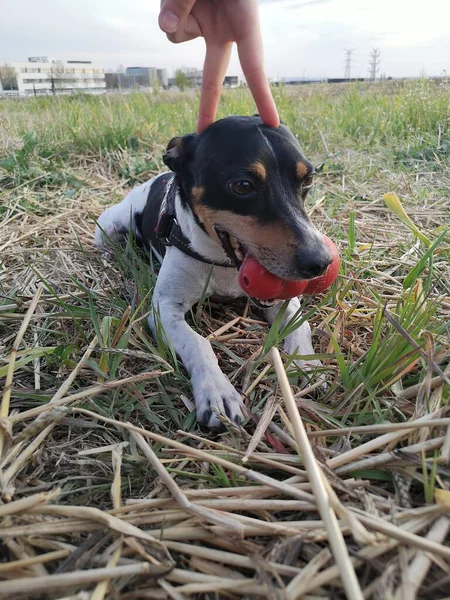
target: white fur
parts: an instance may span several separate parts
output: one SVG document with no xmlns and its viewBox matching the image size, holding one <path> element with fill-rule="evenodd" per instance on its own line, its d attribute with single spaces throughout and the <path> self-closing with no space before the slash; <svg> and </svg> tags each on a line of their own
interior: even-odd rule
<svg viewBox="0 0 450 600">
<path fill-rule="evenodd" d="M 119 241 L 123 236 L 123 232 L 128 230 L 131 224 L 134 229 L 134 218 L 135 213 L 140 213 L 144 210 L 151 187 L 156 180 L 164 174 L 163 173 L 140 185 L 129 192 L 121 202 L 106 209 L 99 218 L 95 230 L 95 243 L 98 248 L 102 248 L 106 245 L 103 233 L 113 242 Z"/>
<path fill-rule="evenodd" d="M 191 329 L 185 320 L 185 314 L 201 297 L 210 266 L 193 259 L 174 247 L 167 249 L 154 291 L 152 302 L 154 310 L 149 320 L 150 327 L 154 333 L 156 331 L 158 314 L 166 336 L 181 359 L 191 378 L 196 406 L 198 420 L 212 428 L 217 428 L 220 424 L 216 411 L 222 414 L 228 414 L 231 419 L 242 419 L 240 396 L 219 368 L 216 357 L 209 342 Z M 235 287 L 235 274 L 218 273 L 218 269 L 214 268 L 208 286 L 207 295 L 214 293 L 223 294 L 227 287 L 227 282 Z M 220 271 L 231 271 L 231 269 L 221 268 Z M 235 289 L 236 295 L 242 293 Z"/>
<path fill-rule="evenodd" d="M 226 414 L 233 420 L 239 421 L 242 417 L 242 402 L 240 396 L 218 365 L 217 359 L 209 342 L 190 328 L 185 319 L 185 315 L 202 296 L 207 279 L 210 275 L 206 296 L 216 295 L 222 297 L 235 298 L 245 295 L 238 284 L 237 271 L 231 268 L 214 266 L 195 260 L 174 247 L 168 247 L 159 273 L 152 300 L 152 313 L 149 319 L 149 325 L 154 335 L 158 327 L 158 319 L 160 319 L 165 336 L 181 359 L 191 378 L 198 420 L 212 429 L 221 426 L 218 414 Z M 112 242 L 118 241 L 133 222 L 133 216 L 144 209 L 151 186 L 157 177 L 137 187 L 126 196 L 122 202 L 109 208 L 100 216 L 98 223 Z M 212 260 L 224 261 L 227 257 L 222 248 L 204 233 L 188 210 L 183 208 L 178 196 L 175 205 L 178 224 L 196 252 Z M 285 338 L 284 348 L 286 352 L 297 356 L 314 354 L 309 323 L 305 323 Z M 300 299 L 294 298 L 289 304 L 284 317 L 283 326 L 290 321 L 300 307 Z M 95 236 L 96 245 L 101 248 L 107 245 L 101 230 L 97 225 Z M 305 369 L 317 367 L 321 361 L 298 361 L 298 365 Z M 269 322 L 274 319 L 278 311 L 279 305 L 265 311 Z"/>
</svg>

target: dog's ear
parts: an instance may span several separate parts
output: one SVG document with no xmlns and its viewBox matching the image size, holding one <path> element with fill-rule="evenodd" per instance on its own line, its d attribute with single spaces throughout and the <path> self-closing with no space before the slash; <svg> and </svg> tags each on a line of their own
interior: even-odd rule
<svg viewBox="0 0 450 600">
<path fill-rule="evenodd" d="M 188 157 L 192 155 L 192 143 L 196 135 L 192 133 L 193 134 L 188 134 L 181 137 L 175 137 L 171 139 L 163 156 L 163 162 L 171 171 L 177 172 L 182 164 Z"/>
</svg>

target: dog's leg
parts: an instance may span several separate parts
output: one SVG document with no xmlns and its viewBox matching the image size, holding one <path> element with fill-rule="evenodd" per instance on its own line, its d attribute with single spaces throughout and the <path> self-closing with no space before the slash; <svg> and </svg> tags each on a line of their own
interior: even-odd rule
<svg viewBox="0 0 450 600">
<path fill-rule="evenodd" d="M 135 188 L 125 196 L 121 202 L 110 207 L 105 210 L 98 219 L 98 223 L 95 229 L 95 243 L 98 248 L 102 248 L 107 247 L 110 240 L 113 243 L 121 241 L 126 234 L 130 231 L 130 227 L 134 227 L 134 215 L 144 210 L 147 201 L 150 188 L 157 177 Z"/>
<path fill-rule="evenodd" d="M 306 321 L 285 338 L 284 343 L 284 351 L 290 356 L 294 355 L 301 356 L 310 356 L 315 354 L 312 344 L 310 324 Z M 286 326 L 298 312 L 301 306 L 299 298 L 293 298 L 289 303 L 284 315 L 282 323 L 282 327 Z M 300 358 L 294 361 L 303 371 L 312 371 L 317 367 L 321 366 L 320 360 L 308 358 L 304 360 Z M 265 310 L 266 317 L 271 324 L 279 312 L 281 304 L 280 303 L 270 308 Z"/>
<path fill-rule="evenodd" d="M 208 268 L 181 253 L 178 249 L 172 247 L 168 249 L 159 273 L 152 300 L 153 310 L 148 322 L 154 335 L 158 332 L 158 321 L 162 326 L 166 337 L 182 361 L 191 378 L 197 413 L 197 419 L 199 423 L 212 429 L 221 429 L 221 422 L 217 416 L 217 412 L 227 416 L 236 422 L 240 422 L 242 415 L 241 409 L 242 403 L 240 396 L 218 365 L 217 359 L 208 340 L 192 330 L 185 320 L 185 314 L 200 298 L 206 279 Z"/>
</svg>

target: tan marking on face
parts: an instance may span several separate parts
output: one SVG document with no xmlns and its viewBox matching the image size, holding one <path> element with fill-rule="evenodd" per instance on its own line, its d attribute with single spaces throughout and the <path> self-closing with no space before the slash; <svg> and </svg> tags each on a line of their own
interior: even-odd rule
<svg viewBox="0 0 450 600">
<path fill-rule="evenodd" d="M 298 179 L 303 179 L 308 176 L 309 172 L 308 166 L 303 162 L 299 160 L 296 164 L 296 174 Z"/>
<path fill-rule="evenodd" d="M 204 226 L 209 236 L 220 244 L 220 241 L 214 229 L 215 220 L 213 216 L 217 214 L 217 212 L 204 206 L 200 203 L 194 203 L 193 209 L 199 219 Z"/>
<path fill-rule="evenodd" d="M 194 186 L 192 190 L 192 197 L 195 203 L 199 202 L 201 199 L 204 193 L 204 188 L 199 186 Z"/>
<path fill-rule="evenodd" d="M 263 163 L 259 161 L 257 161 L 250 166 L 250 170 L 261 180 L 264 182 L 265 181 L 267 176 L 266 169 Z"/>
<path fill-rule="evenodd" d="M 217 211 L 208 207 L 197 204 L 194 209 L 198 217 L 203 224 L 210 237 L 220 242 L 214 230 L 215 226 L 226 231 L 232 236 L 236 237 L 242 244 L 246 246 L 258 260 L 258 249 L 267 248 L 281 256 L 291 256 L 297 245 L 295 237 L 292 231 L 281 223 L 275 223 L 268 225 L 261 226 L 255 217 L 239 215 L 228 211 Z M 235 244 L 232 239 L 232 245 L 236 248 Z"/>
</svg>

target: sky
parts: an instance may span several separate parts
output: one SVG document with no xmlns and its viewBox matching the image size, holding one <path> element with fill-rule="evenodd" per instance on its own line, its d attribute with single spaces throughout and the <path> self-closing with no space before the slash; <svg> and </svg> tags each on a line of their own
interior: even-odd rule
<svg viewBox="0 0 450 600">
<path fill-rule="evenodd" d="M 450 0 L 308 0 L 260 0 L 260 10 L 267 74 L 272 78 L 301 77 L 342 77 L 344 73 L 344 49 L 354 49 L 351 76 L 367 77 L 370 50 L 374 47 L 381 49 L 380 74 L 393 77 L 450 74 Z M 178 68 L 184 66 L 201 68 L 204 56 L 204 40 L 196 40 L 179 45 L 170 44 L 157 25 L 160 0 L 0 0 L 0 63 L 26 60 L 28 56 L 48 56 L 61 60 L 91 60 L 112 71 L 119 66 L 151 66 L 168 69 L 169 76 Z M 234 51 L 228 74 L 242 76 L 237 55 Z"/>
</svg>

